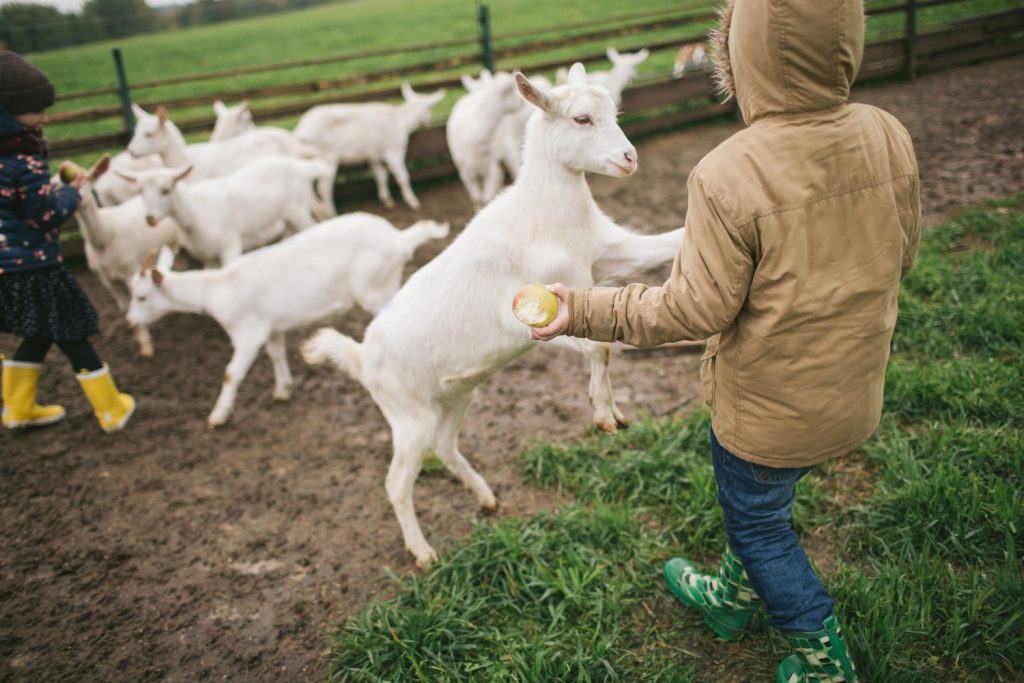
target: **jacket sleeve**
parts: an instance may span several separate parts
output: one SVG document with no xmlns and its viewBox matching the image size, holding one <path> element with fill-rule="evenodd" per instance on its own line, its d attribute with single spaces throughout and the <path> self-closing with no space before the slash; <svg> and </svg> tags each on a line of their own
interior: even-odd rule
<svg viewBox="0 0 1024 683">
<path fill-rule="evenodd" d="M 751 225 L 737 227 L 724 209 L 723 204 L 695 173 L 689 179 L 689 205 L 683 242 L 675 258 L 669 279 L 659 288 L 634 283 L 621 288 L 570 289 L 568 308 L 570 320 L 567 334 L 599 341 L 621 341 L 635 346 L 648 347 L 672 341 L 705 339 L 727 328 L 736 317 L 745 300 L 753 272 L 755 247 Z"/>
<path fill-rule="evenodd" d="M 50 175 L 44 165 L 30 164 L 22 176 L 20 184 L 24 191 L 23 200 L 24 218 L 30 227 L 44 231 L 51 230 L 60 226 L 72 216 L 77 208 L 80 198 L 78 190 L 69 186 L 59 187 L 50 183 Z"/>
</svg>

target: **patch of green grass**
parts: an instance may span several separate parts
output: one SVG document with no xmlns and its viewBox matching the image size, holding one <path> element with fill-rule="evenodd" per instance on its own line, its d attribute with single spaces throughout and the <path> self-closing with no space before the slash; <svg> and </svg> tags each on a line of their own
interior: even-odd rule
<svg viewBox="0 0 1024 683">
<path fill-rule="evenodd" d="M 949 226 L 925 231 L 920 264 L 907 277 L 887 385 L 887 415 L 878 434 L 861 449 L 871 481 L 845 467 L 825 465 L 799 483 L 796 529 L 816 546 L 816 558 L 833 568 L 824 577 L 863 680 L 887 683 L 950 681 L 1017 681 L 1024 670 L 1024 585 L 1020 564 L 1024 518 L 1024 441 L 1019 404 L 1021 337 L 1004 327 L 1002 298 L 1020 282 L 1024 194 L 964 211 Z M 767 679 L 788 646 L 757 616 L 751 637 L 736 645 L 715 640 L 695 613 L 681 608 L 661 586 L 660 567 L 667 558 L 679 553 L 712 565 L 724 544 L 707 439 L 709 416 L 702 410 L 686 419 L 644 420 L 613 437 L 597 433 L 566 444 L 535 443 L 522 459 L 527 480 L 576 498 L 563 509 L 530 519 L 507 519 L 480 525 L 469 539 L 455 543 L 432 572 L 403 577 L 397 598 L 373 604 L 340 629 L 332 658 L 332 680 L 575 681 L 718 681 L 746 675 Z"/>
</svg>

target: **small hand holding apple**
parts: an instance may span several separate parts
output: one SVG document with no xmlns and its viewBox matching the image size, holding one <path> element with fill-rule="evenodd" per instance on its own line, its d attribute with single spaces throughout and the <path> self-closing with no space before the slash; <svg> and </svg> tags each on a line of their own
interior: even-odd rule
<svg viewBox="0 0 1024 683">
<path fill-rule="evenodd" d="M 86 174 L 85 170 L 73 162 L 66 160 L 60 164 L 59 171 L 59 176 L 65 184 L 80 190 L 86 181 Z"/>
<path fill-rule="evenodd" d="M 535 340 L 547 341 L 565 333 L 569 326 L 567 302 L 568 298 L 568 289 L 559 282 L 551 285 L 529 284 L 520 289 L 513 301 L 513 311 L 517 318 L 531 327 L 531 338 Z"/>
</svg>

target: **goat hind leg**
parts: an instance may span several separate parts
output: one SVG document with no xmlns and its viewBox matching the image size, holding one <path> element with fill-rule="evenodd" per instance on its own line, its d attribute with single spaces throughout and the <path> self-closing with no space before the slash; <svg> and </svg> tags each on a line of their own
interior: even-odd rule
<svg viewBox="0 0 1024 683">
<path fill-rule="evenodd" d="M 430 446 L 436 430 L 436 417 L 431 414 L 423 414 L 420 420 L 410 416 L 391 422 L 394 452 L 385 483 L 386 490 L 402 532 L 405 547 L 415 556 L 417 567 L 425 568 L 437 560 L 437 555 L 424 536 L 416 515 L 413 497 L 413 489 L 421 467 L 423 455 Z"/>
<path fill-rule="evenodd" d="M 435 452 L 448 468 L 476 498 L 482 508 L 496 510 L 498 505 L 495 495 L 483 477 L 475 470 L 458 449 L 458 433 L 466 413 L 475 395 L 474 391 L 450 401 L 442 410 L 434 446 Z"/>
<path fill-rule="evenodd" d="M 611 351 L 610 344 L 563 336 L 553 339 L 550 343 L 579 352 L 589 359 L 591 372 L 589 386 L 589 398 L 594 411 L 594 422 L 603 431 L 614 434 L 618 428 L 628 426 L 628 422 L 615 403 L 609 373 L 609 366 Z"/>
<path fill-rule="evenodd" d="M 400 155 L 393 155 L 385 158 L 387 167 L 395 178 L 400 188 L 403 199 L 410 207 L 417 210 L 420 208 L 420 204 L 411 187 L 410 178 L 405 165 L 404 157 Z"/>
</svg>

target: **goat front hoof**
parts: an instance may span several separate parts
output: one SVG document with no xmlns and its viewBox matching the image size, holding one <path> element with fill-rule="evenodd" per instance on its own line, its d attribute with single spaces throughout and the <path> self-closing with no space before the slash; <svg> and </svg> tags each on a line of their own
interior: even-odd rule
<svg viewBox="0 0 1024 683">
<path fill-rule="evenodd" d="M 152 347 L 142 347 L 139 352 L 141 357 L 146 358 L 153 358 L 154 354 L 154 351 Z"/>
<path fill-rule="evenodd" d="M 210 431 L 212 431 L 219 427 L 223 426 L 228 420 L 227 416 L 223 417 L 215 416 L 210 416 L 207 420 L 207 426 Z"/>
<path fill-rule="evenodd" d="M 289 401 L 291 396 L 291 388 L 287 388 L 282 390 L 275 390 L 272 395 L 275 400 L 284 402 L 285 401 Z"/>
<path fill-rule="evenodd" d="M 410 208 L 417 211 L 421 209 L 421 205 L 419 201 L 415 200 L 412 200 L 407 202 Z"/>
<path fill-rule="evenodd" d="M 618 432 L 618 425 L 614 422 L 599 422 L 595 424 L 600 430 L 608 434 L 613 435 Z"/>
</svg>

